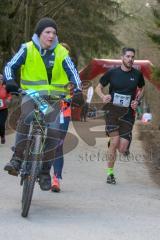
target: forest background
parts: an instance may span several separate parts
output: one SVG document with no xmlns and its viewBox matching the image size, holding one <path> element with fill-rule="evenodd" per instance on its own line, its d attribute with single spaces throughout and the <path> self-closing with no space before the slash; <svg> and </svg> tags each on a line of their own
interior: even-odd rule
<svg viewBox="0 0 160 240">
<path fill-rule="evenodd" d="M 127 46 L 136 48 L 136 59 L 149 59 L 154 65 L 154 78 L 160 82 L 160 53 L 159 49 L 160 45 L 160 0 L 78 0 L 4 0 L 0 0 L 0 30 L 1 34 L 0 41 L 0 72 L 2 72 L 5 64 L 15 53 L 23 42 L 29 41 L 34 32 L 34 28 L 37 21 L 41 18 L 46 16 L 54 18 L 58 25 L 58 33 L 59 41 L 68 43 L 72 50 L 72 55 L 78 65 L 79 70 L 85 66 L 93 58 L 120 58 L 120 51 L 122 47 Z M 156 112 L 159 109 L 160 101 L 159 91 L 152 85 L 147 80 L 145 98 L 146 102 L 154 116 L 154 124 L 158 129 L 160 125 L 160 114 Z"/>
</svg>

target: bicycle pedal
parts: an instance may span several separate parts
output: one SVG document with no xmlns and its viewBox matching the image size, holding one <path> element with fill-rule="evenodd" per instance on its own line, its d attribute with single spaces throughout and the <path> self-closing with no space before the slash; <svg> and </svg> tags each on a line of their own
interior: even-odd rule
<svg viewBox="0 0 160 240">
<path fill-rule="evenodd" d="M 8 175 L 9 174 L 13 176 L 18 176 L 19 173 L 15 170 L 15 172 L 13 169 L 12 171 L 8 171 Z"/>
</svg>

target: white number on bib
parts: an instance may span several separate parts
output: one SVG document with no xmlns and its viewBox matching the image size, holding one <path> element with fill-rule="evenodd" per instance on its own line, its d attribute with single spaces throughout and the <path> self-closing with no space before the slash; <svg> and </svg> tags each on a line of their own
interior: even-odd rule
<svg viewBox="0 0 160 240">
<path fill-rule="evenodd" d="M 3 107 L 4 106 L 3 101 L 4 100 L 0 99 L 0 107 Z"/>
<path fill-rule="evenodd" d="M 125 107 L 129 107 L 131 99 L 131 96 L 129 95 L 124 95 L 116 93 L 114 93 L 113 104 L 118 105 Z"/>
</svg>

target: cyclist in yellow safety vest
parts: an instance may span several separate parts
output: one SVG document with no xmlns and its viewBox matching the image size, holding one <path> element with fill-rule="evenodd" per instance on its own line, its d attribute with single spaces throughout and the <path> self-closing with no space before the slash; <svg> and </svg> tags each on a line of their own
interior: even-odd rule
<svg viewBox="0 0 160 240">
<path fill-rule="evenodd" d="M 66 87 L 68 83 L 72 82 L 74 85 L 74 94 L 81 92 L 81 82 L 77 71 L 66 49 L 58 42 L 56 22 L 50 18 L 42 18 L 36 25 L 34 34 L 31 41 L 21 45 L 20 49 L 6 65 L 4 69 L 4 79 L 7 91 L 13 93 L 17 93 L 19 87 L 16 81 L 16 74 L 18 69 L 20 69 L 20 88 L 24 90 L 35 90 L 50 103 L 50 105 L 57 109 L 52 113 L 47 115 L 45 119 L 49 126 L 48 129 L 48 138 L 46 139 L 46 143 L 44 157 L 45 163 L 43 166 L 40 178 L 40 188 L 43 190 L 49 190 L 51 187 L 51 183 L 50 170 L 54 157 L 55 150 L 59 143 L 59 139 L 63 137 L 61 133 L 60 120 L 60 112 L 59 105 L 54 103 L 51 100 L 53 96 L 58 98 L 61 94 L 65 94 L 68 101 L 71 99 L 70 91 Z M 18 175 L 23 159 L 25 146 L 30 124 L 33 118 L 33 114 L 34 104 L 32 99 L 25 95 L 22 97 L 21 110 L 21 114 L 18 122 L 14 152 L 10 162 L 5 165 L 4 170 L 8 171 L 9 174 L 14 175 Z M 56 111 L 57 116 L 55 117 L 55 111 Z M 54 138 L 56 134 L 57 139 Z"/>
</svg>

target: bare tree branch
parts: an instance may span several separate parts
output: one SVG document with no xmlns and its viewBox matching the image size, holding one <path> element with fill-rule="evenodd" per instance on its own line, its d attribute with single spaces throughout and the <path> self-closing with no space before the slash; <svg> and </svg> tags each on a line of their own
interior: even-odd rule
<svg viewBox="0 0 160 240">
<path fill-rule="evenodd" d="M 15 16 L 17 12 L 20 7 L 21 4 L 23 0 L 19 0 L 17 3 L 17 5 L 16 5 L 14 10 L 12 10 L 14 11 L 9 14 L 9 18 L 14 18 L 14 16 Z"/>
<path fill-rule="evenodd" d="M 49 1 L 48 0 L 43 3 L 39 3 L 39 6 L 37 8 L 38 11 L 40 9 L 49 3 Z"/>
<path fill-rule="evenodd" d="M 69 2 L 67 0 L 66 3 L 65 3 L 58 8 L 60 9 L 57 9 L 57 12 L 56 10 L 52 17 L 55 18 L 55 17 L 59 11 L 63 8 L 65 7 L 63 6 L 66 6 Z M 71 2 L 70 3 L 74 1 L 72 0 L 69 1 Z"/>
<path fill-rule="evenodd" d="M 54 11 L 60 8 L 64 5 L 67 5 L 65 4 L 69 1 L 68 0 L 64 0 L 64 1 L 58 4 L 58 5 L 51 9 L 46 13 L 45 14 L 45 15 L 41 17 L 45 17 L 49 15 Z"/>
</svg>

